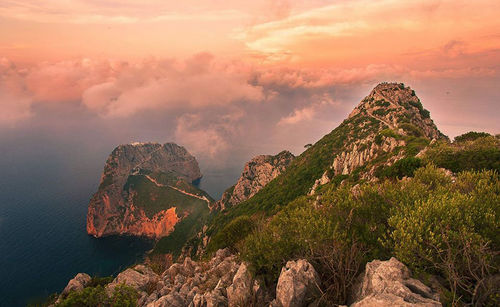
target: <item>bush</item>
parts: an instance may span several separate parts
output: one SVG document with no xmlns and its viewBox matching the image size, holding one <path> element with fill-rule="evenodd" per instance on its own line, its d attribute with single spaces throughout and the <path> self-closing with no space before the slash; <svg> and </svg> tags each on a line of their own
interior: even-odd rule
<svg viewBox="0 0 500 307">
<path fill-rule="evenodd" d="M 207 247 L 207 251 L 209 254 L 214 252 L 219 249 L 228 247 L 234 251 L 236 248 L 237 243 L 238 243 L 246 237 L 255 229 L 256 225 L 255 221 L 247 215 L 243 215 L 236 218 L 229 223 L 220 231 L 214 236 Z"/>
<path fill-rule="evenodd" d="M 481 132 L 477 132 L 471 131 L 464 134 L 455 137 L 454 142 L 458 142 L 473 141 L 479 138 L 491 136 L 489 133 Z"/>
<path fill-rule="evenodd" d="M 262 225 L 246 239 L 242 247 L 242 258 L 251 264 L 251 269 L 258 275 L 262 276 L 267 283 L 271 283 L 275 282 L 283 265 L 292 258 L 309 254 L 318 245 L 331 238 L 333 231 L 331 223 L 322 211 L 317 209 L 305 198 L 300 198 L 293 202 L 284 210 L 274 216 L 268 224 Z"/>
<path fill-rule="evenodd" d="M 347 303 L 348 295 L 350 290 L 356 281 L 356 279 L 363 269 L 365 262 L 365 251 L 362 245 L 356 242 L 348 243 L 349 241 L 332 240 L 332 241 L 316 248 L 313 252 L 312 262 L 317 269 L 323 286 L 322 295 L 319 302 L 319 306 L 329 306 L 333 304 L 343 305 Z"/>
<path fill-rule="evenodd" d="M 419 137 L 423 136 L 423 133 L 420 128 L 419 128 L 412 124 L 408 123 L 403 123 L 398 127 L 400 128 L 407 132 L 408 135 L 412 136 Z"/>
<path fill-rule="evenodd" d="M 469 172 L 460 175 L 455 184 L 445 180 L 431 166 L 414 177 L 419 181 L 429 185 L 435 189 L 427 199 L 396 206 L 393 214 L 389 219 L 389 225 L 393 230 L 390 235 L 396 257 L 415 270 L 441 275 L 446 278 L 455 301 L 474 302 L 475 288 L 489 275 L 498 272 L 498 229 L 500 229 L 499 213 L 500 195 L 500 186 L 498 174 L 491 171 L 480 173 Z"/>
<path fill-rule="evenodd" d="M 495 170 L 500 171 L 500 140 L 491 136 L 486 137 L 480 137 L 471 141 L 464 141 L 452 144 L 445 142 L 439 142 L 429 147 L 424 157 L 426 161 L 455 172 L 470 170 Z"/>
<path fill-rule="evenodd" d="M 383 181 L 377 184 L 369 183 L 355 185 L 330 183 L 317 191 L 317 198 L 301 197 L 273 217 L 269 222 L 260 224 L 239 246 L 242 258 L 248 261 L 252 270 L 268 283 L 275 283 L 282 266 L 289 260 L 301 257 L 309 259 L 321 276 L 323 284 L 323 300 L 345 305 L 345 298 L 354 278 L 367 261 L 374 259 L 386 259 L 394 255 L 418 273 L 437 275 L 446 281 L 454 302 L 473 303 L 493 298 L 490 277 L 499 271 L 498 253 L 500 242 L 499 230 L 500 226 L 500 186 L 498 173 L 491 171 L 459 173 L 454 180 L 443 170 L 431 165 L 414 170 L 419 160 L 415 158 L 407 158 L 398 170 L 412 170 L 414 177 L 410 180 Z"/>
<path fill-rule="evenodd" d="M 108 296 L 103 286 L 99 285 L 95 287 L 87 287 L 80 291 L 69 292 L 69 295 L 58 304 L 55 306 L 62 307 L 133 307 L 137 305 L 138 294 L 136 290 L 133 288 L 124 284 L 116 286 L 111 297 Z"/>
<path fill-rule="evenodd" d="M 55 306 L 62 307 L 82 307 L 109 306 L 108 301 L 108 297 L 105 290 L 101 285 L 96 287 L 89 287 L 85 288 L 81 291 L 72 292 L 63 300 Z"/>
<path fill-rule="evenodd" d="M 385 168 L 380 171 L 377 177 L 382 178 L 396 178 L 401 179 L 404 177 L 412 177 L 415 171 L 423 165 L 421 159 L 413 157 L 407 157 L 397 161 L 391 166 Z"/>
</svg>

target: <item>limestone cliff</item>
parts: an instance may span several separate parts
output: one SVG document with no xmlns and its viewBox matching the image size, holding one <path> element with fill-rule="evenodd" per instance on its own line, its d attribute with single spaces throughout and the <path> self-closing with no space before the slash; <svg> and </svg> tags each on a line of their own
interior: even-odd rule
<svg viewBox="0 0 500 307">
<path fill-rule="evenodd" d="M 238 204 L 248 199 L 254 195 L 272 180 L 282 173 L 294 158 L 294 155 L 288 151 L 283 151 L 275 155 L 260 155 L 255 157 L 245 164 L 243 171 L 236 184 L 225 191 L 221 199 L 216 204 L 216 208 L 221 209 L 221 210 Z"/>
<path fill-rule="evenodd" d="M 350 114 L 343 124 L 347 127 L 349 132 L 345 135 L 341 150 L 333 153 L 334 158 L 329 168 L 325 170 L 321 178 L 317 179 L 310 192 L 312 195 L 317 187 L 330 181 L 335 175 L 348 175 L 357 171 L 362 179 L 372 180 L 378 167 L 387 166 L 404 157 L 416 154 L 415 150 L 423 149 L 432 139 L 448 139 L 438 129 L 430 117 L 429 111 L 424 109 L 414 90 L 401 83 L 381 83 L 371 91 Z"/>
<path fill-rule="evenodd" d="M 87 230 L 88 234 L 98 237 L 109 235 L 133 235 L 159 238 L 168 235 L 179 221 L 196 211 L 207 210 L 211 200 L 208 195 L 190 183 L 202 177 L 196 159 L 184 148 L 172 143 L 167 143 L 163 145 L 156 143 L 133 143 L 116 147 L 107 160 L 98 190 L 92 198 L 89 204 L 87 218 Z"/>
</svg>

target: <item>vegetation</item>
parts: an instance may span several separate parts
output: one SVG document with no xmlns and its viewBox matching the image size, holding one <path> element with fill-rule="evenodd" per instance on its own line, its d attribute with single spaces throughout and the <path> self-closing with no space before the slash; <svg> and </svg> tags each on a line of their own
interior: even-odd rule
<svg viewBox="0 0 500 307">
<path fill-rule="evenodd" d="M 421 159 L 413 157 L 407 157 L 397 161 L 391 166 L 380 169 L 378 169 L 375 175 L 379 178 L 396 178 L 401 179 L 404 177 L 412 177 L 415 171 L 416 170 L 421 167 L 423 163 L 422 163 Z"/>
<path fill-rule="evenodd" d="M 109 297 L 103 286 L 99 285 L 95 287 L 87 287 L 80 291 L 70 292 L 68 296 L 55 305 L 61 307 L 128 307 L 132 307 L 137 305 L 138 294 L 136 290 L 124 284 L 122 284 L 115 287 L 113 293 Z"/>
<path fill-rule="evenodd" d="M 245 238 L 255 229 L 256 225 L 255 221 L 251 217 L 244 215 L 236 218 L 229 223 L 220 231 L 212 238 L 213 243 L 209 246 L 211 247 L 224 245 L 234 251 L 238 243 Z M 208 250 L 209 253 L 216 251 L 214 250 Z"/>
<path fill-rule="evenodd" d="M 491 136 L 489 133 L 481 132 L 477 132 L 471 131 L 464 134 L 455 137 L 454 141 L 456 142 L 460 142 L 473 141 L 479 138 L 481 138 Z"/>
<path fill-rule="evenodd" d="M 305 196 L 297 199 L 267 222 L 262 224 L 239 246 L 242 257 L 251 264 L 253 271 L 270 283 L 276 281 L 280 268 L 290 259 L 307 256 L 317 267 L 319 272 L 336 271 L 334 275 L 325 273 L 331 280 L 326 283 L 325 296 L 339 304 L 345 303 L 345 289 L 349 288 L 356 274 L 366 262 L 376 258 L 387 259 L 393 254 L 415 271 L 436 275 L 444 279 L 451 294 L 450 302 L 472 302 L 476 300 L 474 289 L 489 276 L 499 272 L 500 192 L 499 174 L 493 171 L 465 172 L 458 175 L 455 182 L 442 171 L 431 165 L 415 170 L 413 180 L 386 181 L 376 185 L 371 184 L 332 186 L 322 192 L 319 202 Z"/>
<path fill-rule="evenodd" d="M 500 171 L 500 140 L 492 136 L 481 137 L 473 134 L 465 134 L 463 138 L 458 137 L 460 141 L 452 143 L 444 142 L 438 142 L 429 147 L 424 158 L 425 161 L 450 170 L 454 172 L 458 172 L 466 170 L 479 170 L 483 169 Z"/>
</svg>

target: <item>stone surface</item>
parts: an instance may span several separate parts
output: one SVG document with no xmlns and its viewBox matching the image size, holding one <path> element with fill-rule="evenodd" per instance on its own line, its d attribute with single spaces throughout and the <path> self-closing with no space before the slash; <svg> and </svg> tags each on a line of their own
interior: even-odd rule
<svg viewBox="0 0 500 307">
<path fill-rule="evenodd" d="M 139 291 L 147 291 L 155 288 L 156 284 L 159 282 L 160 278 L 157 274 L 153 272 L 150 268 L 144 265 L 138 265 L 133 268 L 129 268 L 119 274 L 111 283 L 106 286 L 107 293 L 112 293 L 116 286 L 123 283 Z"/>
<path fill-rule="evenodd" d="M 84 273 L 78 273 L 74 278 L 69 281 L 67 285 L 64 289 L 61 294 L 63 297 L 69 294 L 70 292 L 75 291 L 79 291 L 81 290 L 90 283 L 91 279 L 91 278 L 88 274 Z"/>
<path fill-rule="evenodd" d="M 288 261 L 285 267 L 282 268 L 276 289 L 276 301 L 280 306 L 287 307 L 298 307 L 307 306 L 308 303 L 312 302 L 315 297 L 316 296 L 321 282 L 317 273 L 311 264 L 305 260 L 301 259 L 296 261 Z"/>
<path fill-rule="evenodd" d="M 249 305 L 252 299 L 253 295 L 253 279 L 245 263 L 242 263 L 234 276 L 232 284 L 227 289 L 227 294 L 228 302 L 229 306 L 245 306 Z"/>
<path fill-rule="evenodd" d="M 87 230 L 88 234 L 98 237 L 109 235 L 136 235 L 157 238 L 168 235 L 185 212 L 179 212 L 174 204 L 155 199 L 155 195 L 147 196 L 151 202 L 158 201 L 157 205 L 152 206 L 154 212 L 146 211 L 134 201 L 139 192 L 131 185 L 127 184 L 131 178 L 136 180 L 140 179 L 159 189 L 167 190 L 170 194 L 182 193 L 186 199 L 191 199 L 209 205 L 212 201 L 205 195 L 198 195 L 185 191 L 182 187 L 202 177 L 196 160 L 186 149 L 173 143 L 167 143 L 163 145 L 156 143 L 133 143 L 116 147 L 108 158 L 103 172 L 98 190 L 92 198 L 88 206 L 87 223 Z M 158 174 L 171 179 L 174 183 L 167 185 L 157 181 L 152 174 Z"/>
<path fill-rule="evenodd" d="M 234 206 L 248 199 L 254 195 L 272 180 L 282 173 L 286 168 L 294 159 L 294 155 L 288 151 L 283 151 L 276 155 L 260 155 L 255 157 L 245 164 L 242 174 L 235 185 L 225 191 L 221 199 L 216 204 L 216 208 L 222 210 L 229 207 Z"/>
<path fill-rule="evenodd" d="M 420 281 L 411 278 L 410 272 L 407 267 L 395 258 L 391 258 L 390 260 L 386 261 L 375 260 L 367 264 L 365 271 L 360 277 L 359 281 L 353 288 L 350 301 L 353 302 L 352 307 L 383 306 L 442 306 L 439 302 L 439 295 Z"/>
</svg>

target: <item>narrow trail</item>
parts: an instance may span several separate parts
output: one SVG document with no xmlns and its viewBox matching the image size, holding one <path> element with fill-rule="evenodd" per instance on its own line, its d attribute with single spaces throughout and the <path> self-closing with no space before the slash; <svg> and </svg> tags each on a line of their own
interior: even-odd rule
<svg viewBox="0 0 500 307">
<path fill-rule="evenodd" d="M 145 177 L 157 186 L 160 187 L 168 187 L 178 191 L 184 194 L 207 202 L 208 205 L 210 205 L 210 200 L 208 200 L 206 196 L 201 196 L 184 191 L 176 187 L 169 185 L 165 185 L 158 182 L 155 179 L 148 175 L 145 175 Z"/>
</svg>

